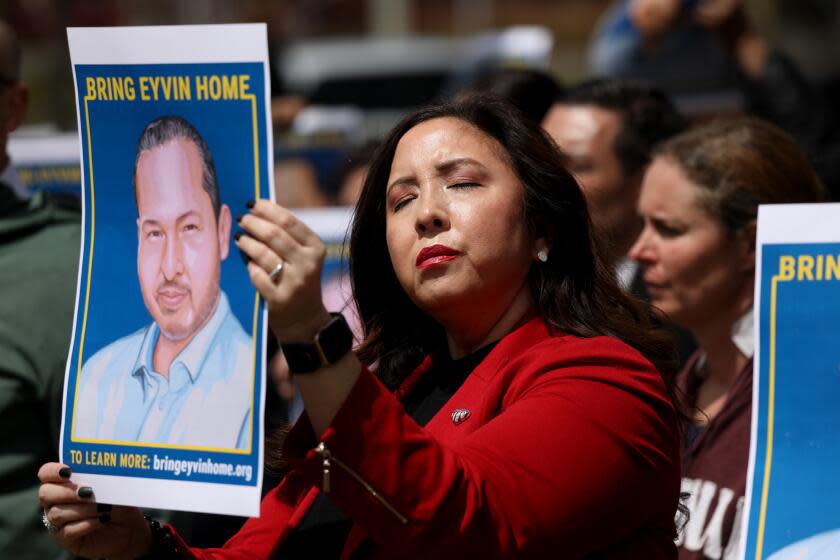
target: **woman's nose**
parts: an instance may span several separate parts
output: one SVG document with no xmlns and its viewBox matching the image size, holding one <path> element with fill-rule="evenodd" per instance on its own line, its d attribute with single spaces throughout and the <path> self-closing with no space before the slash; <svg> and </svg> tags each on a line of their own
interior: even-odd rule
<svg viewBox="0 0 840 560">
<path fill-rule="evenodd" d="M 654 259 L 649 237 L 649 229 L 646 225 L 642 230 L 629 251 L 628 256 L 632 259 L 640 263 L 649 264 Z"/>
<path fill-rule="evenodd" d="M 435 193 L 428 193 L 419 197 L 418 211 L 416 219 L 416 230 L 422 234 L 431 233 L 448 229 L 450 225 L 449 218 L 448 208 L 443 196 Z"/>
</svg>

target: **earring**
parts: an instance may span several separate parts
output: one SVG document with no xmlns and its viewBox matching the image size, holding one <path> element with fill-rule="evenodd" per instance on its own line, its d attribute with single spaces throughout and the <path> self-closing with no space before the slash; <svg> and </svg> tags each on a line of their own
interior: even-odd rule
<svg viewBox="0 0 840 560">
<path fill-rule="evenodd" d="M 537 252 L 537 259 L 541 262 L 543 263 L 547 262 L 548 258 L 548 250 L 545 248 L 541 249 Z"/>
</svg>

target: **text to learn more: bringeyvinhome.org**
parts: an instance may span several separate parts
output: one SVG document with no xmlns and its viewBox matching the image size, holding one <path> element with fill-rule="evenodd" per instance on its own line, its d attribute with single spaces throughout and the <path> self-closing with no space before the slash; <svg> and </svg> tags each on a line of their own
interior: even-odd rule
<svg viewBox="0 0 840 560">
<path fill-rule="evenodd" d="M 153 457 L 152 466 L 153 470 L 170 472 L 177 476 L 182 476 L 189 477 L 195 474 L 199 474 L 243 478 L 249 482 L 252 480 L 253 472 L 253 465 L 224 463 L 202 458 L 195 460 L 172 459 L 167 456 L 159 457 L 156 453 Z"/>
</svg>

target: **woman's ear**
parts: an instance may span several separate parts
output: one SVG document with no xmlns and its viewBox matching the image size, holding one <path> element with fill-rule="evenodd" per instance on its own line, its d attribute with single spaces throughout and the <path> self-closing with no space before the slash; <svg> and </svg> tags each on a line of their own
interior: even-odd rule
<svg viewBox="0 0 840 560">
<path fill-rule="evenodd" d="M 533 234 L 535 238 L 534 243 L 533 258 L 542 263 L 547 262 L 553 246 L 554 230 L 554 226 L 546 222 L 543 216 L 538 220 Z"/>
<path fill-rule="evenodd" d="M 534 256 L 535 259 L 543 263 L 547 262 L 548 260 L 550 249 L 549 243 L 547 239 L 543 237 L 537 239 L 535 243 Z"/>
</svg>

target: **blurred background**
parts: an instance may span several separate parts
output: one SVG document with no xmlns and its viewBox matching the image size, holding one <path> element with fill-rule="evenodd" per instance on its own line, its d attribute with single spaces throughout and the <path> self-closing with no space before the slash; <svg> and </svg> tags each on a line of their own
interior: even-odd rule
<svg viewBox="0 0 840 560">
<path fill-rule="evenodd" d="M 836 201 L 840 199 L 840 81 L 840 0 L 135 0 L 0 0 L 0 16 L 19 34 L 23 50 L 21 83 L 29 87 L 30 101 L 24 124 L 12 134 L 7 150 L 21 180 L 29 190 L 80 195 L 80 175 L 74 92 L 65 28 L 69 27 L 266 22 L 271 60 L 276 199 L 283 205 L 303 209 L 298 214 L 327 240 L 330 260 L 340 263 L 345 232 L 350 213 L 345 209 L 319 210 L 327 206 L 351 206 L 357 198 L 375 143 L 401 116 L 422 104 L 477 90 L 506 91 L 536 113 L 527 115 L 539 122 L 567 88 L 593 76 L 644 79 L 666 90 L 690 119 L 700 120 L 721 114 L 753 112 L 774 121 L 792 134 L 814 158 Z M 270 372 L 277 391 L 268 391 L 266 423 L 272 428 L 296 417 L 302 407 L 272 336 Z M 219 546 L 243 521 L 197 516 L 177 523 L 193 546 Z M 346 277 L 338 275 L 325 281 L 324 294 L 330 310 L 350 310 L 349 321 L 359 333 Z M 22 95 L 13 80 L 0 75 L 0 93 Z M 313 225 L 325 215 L 333 234 Z M 525 91 L 517 91 L 510 73 L 518 73 Z M 37 511 L 32 517 L 37 531 L 45 537 Z M 697 9 L 706 10 L 703 22 L 697 22 Z M 278 480 L 267 477 L 266 489 Z"/>
<path fill-rule="evenodd" d="M 742 100 L 730 72 L 717 66 L 694 36 L 674 48 L 697 51 L 695 58 L 676 56 L 676 64 L 661 66 L 653 73 L 615 54 L 624 32 L 621 10 L 626 2 L 601 0 L 91 0 L 1 0 L 0 15 L 18 31 L 24 48 L 22 81 L 30 86 L 31 102 L 25 125 L 14 134 L 10 150 L 24 180 L 35 188 L 60 189 L 77 181 L 74 98 L 65 27 L 92 26 L 267 22 L 270 40 L 278 200 L 296 208 L 352 203 L 359 177 L 357 162 L 365 162 L 374 141 L 404 113 L 422 103 L 450 96 L 488 73 L 504 68 L 532 68 L 545 71 L 566 87 L 597 74 L 640 76 L 664 86 L 691 117 L 739 111 Z M 840 92 L 840 3 L 835 0 L 743 0 L 743 7 L 751 26 L 772 45 L 789 56 L 804 77 L 836 107 Z M 41 166 L 47 140 L 54 160 L 66 159 L 68 165 Z M 680 0 L 687 6 L 698 0 Z"/>
</svg>

